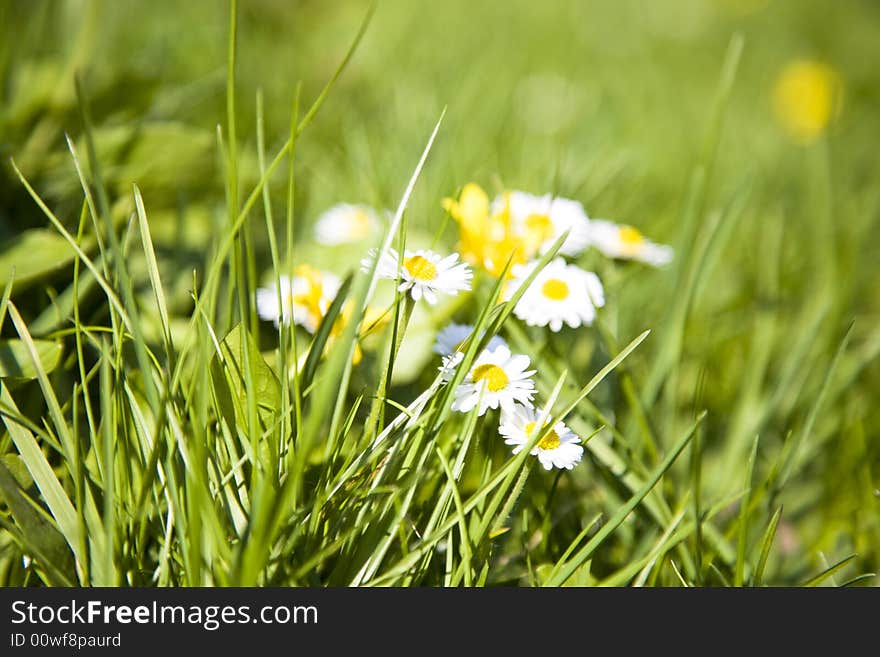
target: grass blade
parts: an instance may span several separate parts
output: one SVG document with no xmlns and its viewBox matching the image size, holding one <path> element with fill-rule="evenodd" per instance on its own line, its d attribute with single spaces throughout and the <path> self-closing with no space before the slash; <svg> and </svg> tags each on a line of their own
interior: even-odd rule
<svg viewBox="0 0 880 657">
<path fill-rule="evenodd" d="M 742 501 L 740 506 L 736 561 L 734 579 L 734 586 L 742 586 L 745 580 L 744 572 L 745 570 L 745 556 L 748 537 L 749 516 L 751 499 L 751 492 L 753 484 L 753 473 L 757 452 L 759 439 L 756 435 L 746 469 L 745 485 L 747 492 L 745 497 Z"/>
<path fill-rule="evenodd" d="M 85 563 L 88 559 L 83 549 L 83 542 L 77 513 L 55 474 L 30 431 L 4 414 L 3 421 L 22 459 L 54 518 L 61 532 L 79 563 Z M 0 401 L 5 409 L 18 413 L 18 409 L 5 385 L 0 384 Z"/>
<path fill-rule="evenodd" d="M 559 564 L 559 569 L 548 578 L 546 586 L 560 586 L 572 575 L 615 530 L 653 489 L 693 437 L 696 430 L 706 415 L 705 411 L 700 414 L 687 433 L 676 443 L 640 490 L 627 501 L 609 520 L 583 548 L 577 552 L 573 558 L 564 564 Z"/>
<path fill-rule="evenodd" d="M 761 586 L 763 578 L 764 571 L 779 521 L 782 515 L 783 507 L 779 506 L 774 513 L 769 522 L 762 539 L 759 557 L 754 570 L 753 583 L 755 587 Z"/>
<path fill-rule="evenodd" d="M 855 554 L 851 554 L 832 565 L 802 584 L 803 587 L 816 587 L 818 586 L 827 579 L 831 577 L 837 572 L 843 568 L 859 555 Z"/>
</svg>

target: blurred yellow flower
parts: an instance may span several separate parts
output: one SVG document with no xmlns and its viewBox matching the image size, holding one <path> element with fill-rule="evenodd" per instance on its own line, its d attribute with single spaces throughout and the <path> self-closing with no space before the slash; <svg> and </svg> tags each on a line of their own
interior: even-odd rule
<svg viewBox="0 0 880 657">
<path fill-rule="evenodd" d="M 816 61 L 798 60 L 792 62 L 785 68 L 777 79 L 773 93 L 773 104 L 777 119 L 791 138 L 800 143 L 805 144 L 815 141 L 822 133 L 829 123 L 834 113 L 839 109 L 842 86 L 839 75 L 828 65 Z"/>
<path fill-rule="evenodd" d="M 356 340 L 352 358 L 353 365 L 358 365 L 363 357 L 363 351 L 360 342 L 370 334 L 379 330 L 387 324 L 390 318 L 388 313 L 379 309 L 368 306 L 365 311 L 361 325 L 361 331 Z M 351 322 L 353 302 L 348 302 L 342 308 L 330 330 L 324 352 L 326 354 L 332 351 L 335 341 L 343 332 L 350 321 Z"/>
<path fill-rule="evenodd" d="M 590 242 L 590 221 L 584 208 L 580 202 L 551 194 L 537 195 L 518 190 L 512 190 L 499 195 L 490 206 L 490 211 L 507 210 L 516 234 L 520 235 L 528 251 L 545 253 L 563 233 L 568 232 L 568 236 L 559 249 L 559 254 L 565 256 L 577 256 L 585 250 Z"/>
<path fill-rule="evenodd" d="M 273 321 L 276 326 L 280 323 L 289 324 L 291 320 L 311 333 L 316 331 L 324 315 L 338 292 L 341 281 L 335 274 L 317 269 L 306 264 L 296 266 L 293 277 L 279 276 L 277 289 L 274 282 L 268 286 L 259 288 L 256 292 L 256 301 L 258 314 L 262 319 Z"/>
<path fill-rule="evenodd" d="M 257 290 L 257 310 L 261 319 L 273 321 L 277 325 L 281 323 L 290 324 L 291 320 L 313 334 L 317 332 L 338 292 L 341 282 L 335 274 L 317 269 L 307 264 L 301 264 L 295 268 L 293 277 L 280 276 L 280 295 L 274 284 Z M 365 311 L 351 361 L 356 365 L 362 360 L 363 352 L 360 343 L 369 335 L 383 328 L 389 321 L 388 312 L 368 306 Z M 348 301 L 343 306 L 330 329 L 325 345 L 324 354 L 330 352 L 335 342 L 352 319 L 353 302 Z M 282 306 L 278 306 L 279 295 Z"/>
<path fill-rule="evenodd" d="M 501 274 L 508 260 L 512 258 L 512 264 L 524 264 L 535 254 L 538 244 L 515 231 L 511 221 L 509 204 L 505 203 L 492 213 L 488 196 L 478 184 L 468 183 L 463 188 L 458 200 L 448 198 L 443 200 L 443 207 L 459 225 L 459 243 L 457 248 L 465 261 L 482 268 L 495 277 Z"/>
</svg>

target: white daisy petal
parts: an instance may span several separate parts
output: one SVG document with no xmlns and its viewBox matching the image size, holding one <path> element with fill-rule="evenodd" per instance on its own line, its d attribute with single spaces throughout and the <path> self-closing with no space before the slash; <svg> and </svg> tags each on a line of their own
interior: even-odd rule
<svg viewBox="0 0 880 657">
<path fill-rule="evenodd" d="M 552 431 L 538 442 L 531 452 L 547 471 L 555 467 L 562 469 L 570 469 L 582 460 L 583 448 L 579 443 L 581 439 L 562 422 L 553 423 L 551 418 L 546 418 L 546 422 L 540 430 L 537 426 L 542 411 L 516 404 L 512 409 L 503 413 L 499 427 L 499 433 L 504 439 L 505 444 L 513 446 L 513 454 L 518 453 L 533 438 L 536 432 L 545 433 L 548 426 L 552 425 Z"/>
<path fill-rule="evenodd" d="M 477 357 L 465 378 L 455 391 L 455 398 L 452 409 L 466 412 L 479 404 L 478 415 L 483 415 L 489 408 L 496 409 L 500 406 L 504 409 L 512 409 L 515 401 L 525 405 L 531 405 L 531 400 L 535 393 L 534 382 L 531 378 L 535 371 L 525 371 L 516 365 L 528 364 L 528 356 L 512 356 L 508 347 L 502 344 L 492 350 L 486 349 Z"/>
<path fill-rule="evenodd" d="M 535 252 L 544 253 L 564 233 L 568 230 L 568 236 L 558 251 L 561 255 L 574 256 L 578 255 L 590 245 L 590 220 L 581 203 L 575 200 L 549 195 L 538 196 L 522 191 L 511 191 L 495 199 L 491 207 L 493 213 L 501 212 L 506 206 L 509 210 L 514 230 L 530 244 Z"/>
<path fill-rule="evenodd" d="M 257 312 L 260 318 L 269 321 L 273 321 L 277 326 L 282 319 L 283 315 L 279 306 L 279 296 L 278 291 L 275 287 L 257 288 L 256 295 L 256 300 Z M 281 277 L 280 285 L 281 291 L 281 298 L 283 299 L 289 296 L 289 279 L 286 277 Z"/>
<path fill-rule="evenodd" d="M 294 270 L 294 277 L 280 276 L 276 286 L 274 281 L 267 287 L 258 288 L 256 292 L 257 312 L 261 319 L 274 322 L 276 326 L 281 323 L 288 324 L 292 322 L 302 326 L 311 333 L 315 332 L 333 300 L 338 292 L 341 282 L 337 275 L 324 271 L 320 271 L 308 265 L 301 265 Z M 281 303 L 279 308 L 279 295 Z"/>
<path fill-rule="evenodd" d="M 478 395 L 471 394 L 456 399 L 451 406 L 452 410 L 456 410 L 461 412 L 466 413 L 473 409 L 478 403 Z"/>
<path fill-rule="evenodd" d="M 584 278 L 591 301 L 594 307 L 603 307 L 605 303 L 604 289 L 598 276 L 593 272 L 586 272 L 586 276 Z"/>
<path fill-rule="evenodd" d="M 594 273 L 585 271 L 574 265 L 566 264 L 562 258 L 556 258 L 541 270 L 519 300 L 514 309 L 514 314 L 531 326 L 548 326 L 553 333 L 560 331 L 564 323 L 573 328 L 592 324 L 596 315 L 595 306 L 604 306 L 604 294 L 600 281 Z M 532 263 L 516 269 L 514 280 L 508 289 L 508 298 L 522 285 L 534 269 L 536 264 Z"/>
<path fill-rule="evenodd" d="M 389 249 L 388 253 L 383 255 L 377 267 L 377 277 L 396 280 L 399 276 L 402 282 L 398 289 L 402 291 L 410 290 L 411 297 L 417 301 L 423 298 L 430 304 L 435 304 L 438 300 L 437 293 L 454 296 L 463 290 L 470 290 L 471 270 L 467 264 L 458 262 L 458 253 L 444 258 L 428 250 L 405 251 L 402 259 L 394 249 Z M 375 250 L 371 250 L 368 256 L 361 261 L 363 271 L 369 271 L 376 256 Z"/>
<path fill-rule="evenodd" d="M 591 220 L 590 225 L 590 243 L 607 257 L 613 258 L 635 260 L 657 267 L 661 267 L 671 262 L 674 256 L 674 249 L 666 245 L 657 244 L 649 240 L 640 232 L 631 226 L 619 224 L 605 220 Z"/>
<path fill-rule="evenodd" d="M 376 231 L 380 223 L 376 212 L 368 206 L 342 203 L 328 209 L 318 217 L 314 229 L 314 236 L 316 241 L 321 244 L 331 246 L 356 242 L 363 240 Z"/>
<path fill-rule="evenodd" d="M 522 372 L 529 366 L 530 360 L 528 356 L 522 355 L 518 355 L 512 357 L 509 362 L 512 369 Z"/>
<path fill-rule="evenodd" d="M 576 256 L 583 252 L 590 244 L 589 235 L 589 226 L 590 222 L 586 212 L 580 202 L 556 196 L 551 203 L 550 216 L 554 226 L 553 242 L 566 231 L 570 232 L 560 248 L 559 253 L 568 256 Z M 542 252 L 547 250 L 553 244 L 552 240 L 542 248 Z"/>
</svg>

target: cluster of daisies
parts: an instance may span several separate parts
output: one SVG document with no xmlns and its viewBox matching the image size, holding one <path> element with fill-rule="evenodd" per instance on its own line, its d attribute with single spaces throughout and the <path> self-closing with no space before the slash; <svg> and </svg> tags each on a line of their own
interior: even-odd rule
<svg viewBox="0 0 880 657">
<path fill-rule="evenodd" d="M 540 270 L 521 295 L 512 313 L 529 326 L 546 327 L 553 332 L 592 324 L 605 299 L 599 276 L 567 261 L 593 247 L 609 258 L 634 260 L 661 267 L 673 258 L 672 248 L 649 241 L 637 229 L 605 220 L 590 219 L 580 202 L 551 195 L 536 196 L 522 191 L 508 191 L 491 200 L 477 184 L 465 185 L 458 199 L 445 199 L 442 205 L 459 226 L 459 251 L 446 256 L 429 250 L 406 250 L 401 254 L 392 248 L 378 256 L 373 250 L 360 263 L 366 272 L 375 265 L 377 277 L 398 281 L 398 292 L 433 306 L 444 296 L 454 296 L 471 289 L 475 268 L 494 278 L 504 276 L 503 297 L 510 300 L 534 273 L 538 258 L 566 234 L 556 257 Z M 531 452 L 545 469 L 571 469 L 584 455 L 579 437 L 563 423 L 536 409 L 534 402 L 536 390 L 528 355 L 513 353 L 501 336 L 493 336 L 458 384 L 451 409 L 483 416 L 489 409 L 500 410 L 498 433 L 516 454 L 540 435 Z M 277 324 L 293 322 L 314 334 L 339 288 L 339 277 L 302 264 L 291 277 L 281 277 L 278 284 L 257 290 L 258 315 Z M 366 206 L 343 204 L 326 211 L 315 224 L 315 240 L 327 246 L 363 241 L 382 226 L 379 213 Z M 464 357 L 464 345 L 473 334 L 473 326 L 451 323 L 439 333 L 433 350 L 441 356 L 441 380 L 451 382 Z"/>
<path fill-rule="evenodd" d="M 598 308 L 605 304 L 603 287 L 597 275 L 567 262 L 565 258 L 575 258 L 592 246 L 608 257 L 636 260 L 660 267 L 672 259 L 671 247 L 653 243 L 633 227 L 602 220 L 590 219 L 580 202 L 547 194 L 539 196 L 521 191 L 505 192 L 490 202 L 487 193 L 475 183 L 465 185 L 458 199 L 444 199 L 444 207 L 457 222 L 460 230 L 459 248 L 465 260 L 495 276 L 502 275 L 509 261 L 511 265 L 506 274 L 511 280 L 505 287 L 506 298 L 511 298 L 534 271 L 536 257 L 544 253 L 563 236 L 567 235 L 558 250 L 559 255 L 543 268 L 525 291 L 513 310 L 514 314 L 530 326 L 548 326 L 552 332 L 559 332 L 565 324 L 572 328 L 592 324 Z"/>
<path fill-rule="evenodd" d="M 571 469 L 582 459 L 583 451 L 579 437 L 560 421 L 554 423 L 548 414 L 540 426 L 542 412 L 534 408 L 533 399 L 536 393 L 533 377 L 536 371 L 529 369 L 530 358 L 523 354 L 514 354 L 501 336 L 492 336 L 484 350 L 476 357 L 468 372 L 455 391 L 452 409 L 464 413 L 474 411 L 481 416 L 491 409 L 501 409 L 499 433 L 507 445 L 513 446 L 513 453 L 517 454 L 535 437 L 542 436 L 530 451 L 547 471 L 553 468 Z M 450 381 L 464 356 L 464 345 L 475 329 L 471 325 L 451 323 L 438 334 L 433 350 L 442 357 L 441 374 L 444 380 Z"/>
</svg>

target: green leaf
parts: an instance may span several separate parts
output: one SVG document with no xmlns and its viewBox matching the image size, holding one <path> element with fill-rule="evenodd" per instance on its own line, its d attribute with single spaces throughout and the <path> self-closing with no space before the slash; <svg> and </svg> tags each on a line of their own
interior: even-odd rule
<svg viewBox="0 0 880 657">
<path fill-rule="evenodd" d="M 0 496 L 4 499 L 21 531 L 23 546 L 37 561 L 49 578 L 51 584 L 65 586 L 76 585 L 67 574 L 75 572 L 73 557 L 64 537 L 39 508 L 22 489 L 13 473 L 6 466 L 4 461 L 0 461 Z"/>
<path fill-rule="evenodd" d="M 4 287 L 14 274 L 17 292 L 71 264 L 76 254 L 62 235 L 51 229 L 31 229 L 23 232 L 0 244 L 0 287 Z"/>
<path fill-rule="evenodd" d="M 17 483 L 23 490 L 27 490 L 35 484 L 29 472 L 26 465 L 19 455 L 15 454 L 6 454 L 0 457 L 0 462 L 9 472 L 14 478 Z"/>
<path fill-rule="evenodd" d="M 33 379 L 38 376 L 26 344 L 20 339 L 0 340 L 0 378 L 10 378 Z M 42 366 L 47 374 L 59 365 L 63 349 L 61 342 L 44 340 L 33 340 Z"/>
<path fill-rule="evenodd" d="M 68 544 L 76 554 L 79 550 L 81 536 L 76 512 L 71 502 L 41 450 L 33 435 L 23 426 L 4 413 L 2 419 L 21 457 Z M 5 387 L 0 386 L 0 403 L 3 409 L 18 413 L 18 410 L 11 396 Z M 86 553 L 77 554 L 80 563 L 85 562 Z"/>
<path fill-rule="evenodd" d="M 219 344 L 223 356 L 222 363 L 216 355 L 212 361 L 211 368 L 214 387 L 218 402 L 226 420 L 231 424 L 234 416 L 243 427 L 246 423 L 247 378 L 251 377 L 252 389 L 255 395 L 260 418 L 265 423 L 271 422 L 280 407 L 280 384 L 274 373 L 261 354 L 257 345 L 251 335 L 242 331 L 242 326 L 238 323 Z M 246 348 L 250 372 L 245 369 L 245 350 Z"/>
</svg>

